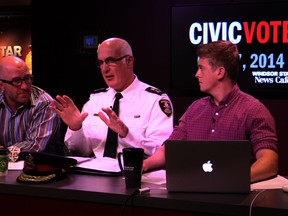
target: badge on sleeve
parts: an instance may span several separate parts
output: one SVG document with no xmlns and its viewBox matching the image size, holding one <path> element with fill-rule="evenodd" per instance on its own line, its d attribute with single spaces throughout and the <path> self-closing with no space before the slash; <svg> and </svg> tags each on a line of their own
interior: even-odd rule
<svg viewBox="0 0 288 216">
<path fill-rule="evenodd" d="M 162 111 L 169 117 L 172 115 L 172 107 L 170 101 L 166 99 L 162 99 L 159 101 L 159 105 Z"/>
</svg>

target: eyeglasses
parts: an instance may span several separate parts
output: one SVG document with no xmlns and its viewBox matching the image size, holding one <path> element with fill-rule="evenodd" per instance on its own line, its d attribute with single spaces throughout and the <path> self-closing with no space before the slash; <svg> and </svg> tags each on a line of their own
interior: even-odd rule
<svg viewBox="0 0 288 216">
<path fill-rule="evenodd" d="M 130 55 L 126 55 L 124 56 L 123 56 L 119 58 L 116 59 L 112 57 L 109 57 L 104 60 L 99 60 L 98 58 L 97 62 L 97 66 L 100 67 L 105 63 L 106 64 L 110 66 L 111 64 L 116 63 L 116 62 L 121 60 L 129 56 Z"/>
<path fill-rule="evenodd" d="M 0 80 L 1 81 L 4 83 L 6 83 L 16 87 L 20 87 L 22 84 L 24 80 L 25 84 L 30 85 L 32 84 L 33 80 L 33 76 L 31 75 L 32 76 L 27 76 L 22 79 L 20 78 L 16 78 L 10 81 L 1 79 Z"/>
</svg>

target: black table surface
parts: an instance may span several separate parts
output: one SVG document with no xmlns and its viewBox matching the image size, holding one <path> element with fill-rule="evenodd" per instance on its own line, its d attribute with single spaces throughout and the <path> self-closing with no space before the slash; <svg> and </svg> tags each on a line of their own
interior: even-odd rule
<svg viewBox="0 0 288 216">
<path fill-rule="evenodd" d="M 151 191 L 133 196 L 133 205 L 137 207 L 162 209 L 165 210 L 172 210 L 190 212 L 197 212 L 228 215 L 248 215 L 252 207 L 255 215 L 267 214 L 280 215 L 288 215 L 288 193 L 284 192 L 280 189 L 272 189 L 253 191 L 247 194 L 232 194 L 210 193 L 169 193 L 163 186 L 147 183 L 142 183 L 142 187 L 149 187 Z M 135 189 L 125 189 L 125 181 L 122 176 L 113 177 L 109 176 L 105 176 L 70 173 L 67 178 L 52 183 L 42 184 L 36 184 L 18 183 L 16 180 L 21 171 L 8 170 L 8 175 L 4 177 L 0 177 L 0 195 L 28 196 L 46 198 L 52 198 L 62 200 L 69 200 L 114 205 L 122 205 L 127 201 Z"/>
</svg>

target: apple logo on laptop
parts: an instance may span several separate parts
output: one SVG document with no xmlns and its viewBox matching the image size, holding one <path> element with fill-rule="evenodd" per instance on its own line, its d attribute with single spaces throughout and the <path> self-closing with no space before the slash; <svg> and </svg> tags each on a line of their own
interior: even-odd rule
<svg viewBox="0 0 288 216">
<path fill-rule="evenodd" d="M 210 160 L 208 161 L 204 163 L 203 163 L 202 167 L 205 173 L 206 172 L 212 172 L 213 170 L 212 164 L 213 165 Z"/>
</svg>

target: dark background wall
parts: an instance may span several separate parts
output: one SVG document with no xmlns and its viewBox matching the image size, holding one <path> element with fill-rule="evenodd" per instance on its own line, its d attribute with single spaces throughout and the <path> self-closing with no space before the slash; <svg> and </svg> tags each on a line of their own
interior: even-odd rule
<svg viewBox="0 0 288 216">
<path fill-rule="evenodd" d="M 151 0 L 139 1 L 135 0 L 101 1 L 71 1 L 65 4 L 58 0 L 40 1 L 32 0 L 32 33 L 33 55 L 33 73 L 35 77 L 35 83 L 43 88 L 53 95 L 60 94 L 66 94 L 72 97 L 79 108 L 87 101 L 90 91 L 105 86 L 100 71 L 96 67 L 95 62 L 97 58 L 96 54 L 82 54 L 81 49 L 81 40 L 83 35 L 90 34 L 98 34 L 100 41 L 105 38 L 117 36 L 126 39 L 132 46 L 135 58 L 135 72 L 141 80 L 157 87 L 169 94 L 174 105 L 175 115 L 175 123 L 190 104 L 201 95 L 173 90 L 169 87 L 170 81 L 170 9 L 172 5 L 180 4 L 234 2 L 219 0 L 203 1 L 189 0 Z M 288 176 L 288 116 L 287 111 L 288 105 L 287 96 L 279 98 L 275 95 L 261 95 L 260 99 L 270 110 L 276 121 L 279 138 L 280 160 L 280 174 Z M 226 11 L 219 11 L 220 14 Z"/>
</svg>

